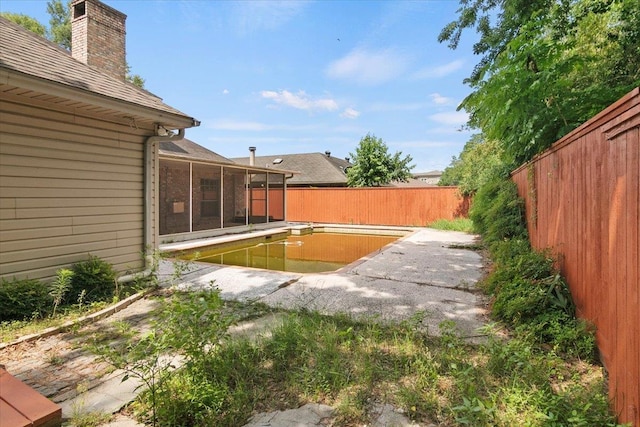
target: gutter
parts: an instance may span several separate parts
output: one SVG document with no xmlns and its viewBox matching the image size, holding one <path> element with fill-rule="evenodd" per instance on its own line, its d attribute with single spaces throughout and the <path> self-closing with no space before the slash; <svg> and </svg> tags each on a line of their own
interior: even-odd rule
<svg viewBox="0 0 640 427">
<path fill-rule="evenodd" d="M 179 128 L 177 135 L 158 135 L 160 127 L 156 125 L 156 135 L 148 137 L 145 142 L 144 151 L 144 192 L 145 196 L 144 205 L 144 234 L 145 256 L 145 270 L 137 273 L 121 276 L 117 280 L 118 283 L 125 283 L 151 276 L 155 270 L 154 254 L 153 253 L 156 249 L 156 229 L 158 226 L 159 216 L 158 209 L 152 210 L 152 202 L 159 196 L 154 192 L 155 185 L 159 178 L 159 156 L 154 156 L 154 151 L 158 152 L 157 147 L 158 142 L 174 141 L 183 140 L 185 133 L 185 128 Z M 200 123 L 194 120 L 193 125 L 197 126 Z M 150 220 L 152 213 L 154 216 L 153 220 Z"/>
</svg>

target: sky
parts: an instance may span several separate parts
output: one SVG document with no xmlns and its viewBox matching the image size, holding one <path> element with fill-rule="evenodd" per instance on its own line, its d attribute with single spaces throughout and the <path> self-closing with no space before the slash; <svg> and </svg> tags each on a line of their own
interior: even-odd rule
<svg viewBox="0 0 640 427">
<path fill-rule="evenodd" d="M 413 158 L 413 173 L 444 169 L 461 151 L 472 132 L 463 128 L 468 116 L 456 107 L 471 91 L 463 82 L 479 59 L 472 54 L 472 45 L 478 37 L 472 32 L 465 33 L 458 48 L 453 51 L 436 40 L 440 30 L 456 18 L 457 0 L 391 1 L 339 1 L 335 0 L 295 1 L 104 0 L 103 2 L 127 15 L 127 60 L 133 73 L 145 78 L 145 88 L 163 99 L 165 103 L 200 121 L 200 127 L 186 130 L 186 137 L 225 157 L 247 157 L 249 145 L 257 147 L 256 156 L 330 151 L 332 156 L 343 158 L 355 153 L 359 141 L 368 134 L 381 138 L 392 154 L 399 151 Z M 47 0 L 0 0 L 0 11 L 27 14 L 48 25 Z"/>
</svg>

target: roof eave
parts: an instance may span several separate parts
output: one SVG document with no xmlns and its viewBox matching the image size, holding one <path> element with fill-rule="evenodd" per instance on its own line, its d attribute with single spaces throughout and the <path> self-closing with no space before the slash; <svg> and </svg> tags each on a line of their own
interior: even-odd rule
<svg viewBox="0 0 640 427">
<path fill-rule="evenodd" d="M 174 129 L 188 128 L 198 126 L 199 122 L 193 118 L 185 115 L 181 115 L 144 106 L 124 100 L 109 97 L 95 92 L 73 87 L 6 68 L 0 66 L 0 84 L 4 84 L 23 88 L 49 95 L 92 105 L 122 113 L 131 117 L 145 119 L 161 125 L 167 128 Z"/>
<path fill-rule="evenodd" d="M 233 163 L 203 159 L 199 159 L 192 157 L 183 156 L 164 153 L 160 153 L 160 159 L 177 160 L 181 161 L 216 165 L 239 169 L 244 169 L 257 172 L 262 172 L 298 175 L 302 172 L 296 171 L 272 168 L 257 167 L 235 162 Z"/>
</svg>

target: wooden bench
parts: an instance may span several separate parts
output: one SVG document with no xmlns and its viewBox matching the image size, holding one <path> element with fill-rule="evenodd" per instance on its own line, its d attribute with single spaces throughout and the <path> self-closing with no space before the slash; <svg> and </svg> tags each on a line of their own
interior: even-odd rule
<svg viewBox="0 0 640 427">
<path fill-rule="evenodd" d="M 61 425 L 62 411 L 60 406 L 54 403 L 14 377 L 4 369 L 0 367 L 0 427 L 24 427 L 28 426 L 41 427 L 53 427 Z"/>
</svg>

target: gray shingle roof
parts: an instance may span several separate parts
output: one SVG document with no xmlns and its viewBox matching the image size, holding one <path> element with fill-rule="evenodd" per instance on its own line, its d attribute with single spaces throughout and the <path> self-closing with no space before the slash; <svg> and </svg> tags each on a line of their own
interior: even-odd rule
<svg viewBox="0 0 640 427">
<path fill-rule="evenodd" d="M 120 80 L 75 59 L 65 50 L 39 36 L 0 16 L 0 70 L 4 69 L 41 79 L 45 81 L 92 94 L 97 94 L 110 99 L 136 106 L 155 110 L 154 114 L 182 116 L 181 119 L 193 119 L 178 110 L 163 103 L 162 99 L 125 81 Z M 11 84 L 11 80 L 7 79 L 0 83 Z"/>
<path fill-rule="evenodd" d="M 203 161 L 227 164 L 236 164 L 232 160 L 218 154 L 192 141 L 185 138 L 181 140 L 173 141 L 160 142 L 159 147 L 159 152 L 161 156 L 168 156 L 199 161 Z"/>
<path fill-rule="evenodd" d="M 346 186 L 347 179 L 346 174 L 346 170 L 351 164 L 345 160 L 320 153 L 304 153 L 300 154 L 290 154 L 263 156 L 255 156 L 255 167 L 265 167 L 300 172 L 287 181 L 289 185 Z M 249 165 L 249 157 L 244 157 L 240 158 L 232 158 L 233 161 L 245 165 Z M 282 159 L 282 163 L 277 164 L 272 163 L 276 159 Z"/>
</svg>

